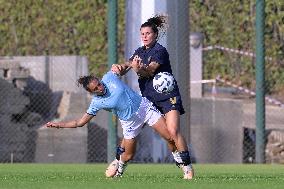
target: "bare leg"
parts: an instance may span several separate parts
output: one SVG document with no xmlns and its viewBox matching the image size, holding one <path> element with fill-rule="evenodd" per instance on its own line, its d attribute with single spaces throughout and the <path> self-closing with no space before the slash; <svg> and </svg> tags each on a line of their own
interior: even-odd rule
<svg viewBox="0 0 284 189">
<path fill-rule="evenodd" d="M 162 117 L 152 126 L 154 130 L 160 134 L 160 136 L 166 140 L 168 145 L 169 149 L 173 152 L 177 150 L 174 140 L 171 138 L 170 134 L 167 129 L 165 119 Z"/>
<path fill-rule="evenodd" d="M 115 177 L 121 177 L 125 170 L 127 165 L 127 162 L 133 158 L 136 150 L 136 140 L 134 139 L 123 139 L 122 144 L 125 150 L 121 155 L 118 162 L 118 166 L 117 171 Z"/>
<path fill-rule="evenodd" d="M 125 148 L 125 152 L 123 153 L 122 154 L 120 159 L 124 162 L 127 162 L 132 159 L 135 154 L 136 150 L 136 140 L 134 139 L 123 139 L 122 143 L 124 148 Z"/>
<path fill-rule="evenodd" d="M 175 142 L 177 147 L 178 152 L 174 152 L 173 155 L 179 167 L 183 169 L 184 179 L 192 179 L 194 175 L 194 171 L 191 162 L 186 141 L 182 135 L 180 129 L 180 115 L 178 111 L 176 110 L 172 110 L 165 115 L 168 130 L 171 136 Z"/>
<path fill-rule="evenodd" d="M 188 150 L 186 142 L 180 131 L 180 119 L 179 112 L 176 110 L 172 110 L 166 114 L 165 115 L 166 122 L 167 128 L 170 134 L 170 135 L 173 139 L 174 140 L 178 151 L 186 151 Z"/>
</svg>

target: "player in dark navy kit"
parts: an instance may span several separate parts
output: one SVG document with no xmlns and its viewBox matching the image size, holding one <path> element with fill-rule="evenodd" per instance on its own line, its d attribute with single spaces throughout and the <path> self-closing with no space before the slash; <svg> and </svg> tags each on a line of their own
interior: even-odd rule
<svg viewBox="0 0 284 189">
<path fill-rule="evenodd" d="M 158 15 L 151 18 L 141 25 L 140 30 L 141 39 L 143 43 L 143 46 L 136 49 L 134 53 L 129 60 L 129 61 L 123 64 L 114 64 L 111 69 L 118 74 L 123 75 L 132 68 L 137 73 L 139 86 L 142 96 L 147 97 L 164 115 L 166 119 L 167 128 L 177 146 L 178 151 L 172 152 L 173 156 L 179 167 L 181 167 L 184 173 L 184 179 L 192 179 L 194 175 L 193 169 L 186 141 L 182 135 L 180 129 L 180 115 L 185 113 L 182 103 L 181 95 L 177 84 L 174 89 L 174 90 L 169 93 L 158 93 L 153 87 L 153 79 L 156 74 L 160 72 L 168 72 L 172 74 L 172 71 L 169 58 L 169 54 L 166 48 L 157 42 L 159 35 L 159 31 L 165 31 L 167 23 L 167 16 Z"/>
</svg>

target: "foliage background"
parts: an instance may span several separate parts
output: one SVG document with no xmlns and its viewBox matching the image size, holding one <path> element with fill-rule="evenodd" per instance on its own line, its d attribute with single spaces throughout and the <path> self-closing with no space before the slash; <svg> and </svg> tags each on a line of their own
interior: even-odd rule
<svg viewBox="0 0 284 189">
<path fill-rule="evenodd" d="M 53 0 L 27 0 L 23 1 L 19 0 L 0 0 L 0 56 L 48 55 L 83 55 L 88 57 L 90 64 L 90 72 L 100 75 L 105 72 L 107 68 L 107 0 L 65 0 L 61 1 Z M 233 1 L 221 0 L 217 1 L 203 0 L 190 0 L 190 30 L 202 32 L 205 38 L 204 42 L 204 46 L 215 45 L 219 45 L 230 48 L 254 52 L 255 48 L 255 0 L 237 0 Z M 266 66 L 267 92 L 270 94 L 282 94 L 284 97 L 284 74 L 283 70 L 284 46 L 284 1 L 274 0 L 266 0 L 266 18 L 265 33 L 266 55 L 273 58 L 274 62 L 267 62 Z M 234 82 L 253 89 L 255 87 L 254 68 L 254 59 L 242 56 L 234 55 L 219 51 L 210 51 L 210 53 L 204 53 L 204 79 L 210 79 L 220 75 Z M 118 56 L 119 62 L 123 62 L 124 52 L 125 0 L 118 0 Z"/>
<path fill-rule="evenodd" d="M 90 71 L 97 74 L 102 74 L 107 67 L 107 0 L 84 0 L 80 1 L 76 0 L 65 0 L 61 1 L 53 0 L 27 0 L 23 1 L 17 0 L 0 0 L 0 56 L 13 56 L 36 55 L 82 55 L 87 56 L 90 62 Z M 124 7 L 124 1 L 120 0 L 118 4 L 118 18 L 119 22 L 118 29 L 118 40 L 119 58 L 123 57 L 123 53 L 121 52 L 124 40 L 124 15 L 123 11 Z"/>
<path fill-rule="evenodd" d="M 244 0 L 229 1 L 223 0 L 217 1 L 201 0 L 199 1 L 190 1 L 190 23 L 191 31 L 198 31 L 204 33 L 204 46 L 217 45 L 233 49 L 251 52 L 255 52 L 255 14 L 256 0 Z M 266 61 L 266 90 L 268 94 L 284 94 L 284 72 L 283 68 L 284 64 L 283 60 L 284 56 L 284 1 L 270 0 L 266 0 L 265 19 L 265 36 L 266 56 L 271 57 L 274 61 Z M 204 70 L 204 78 L 211 79 L 219 75 L 236 83 L 254 89 L 255 87 L 255 70 L 254 59 L 238 55 L 229 54 L 221 51 L 210 51 L 210 53 L 205 53 L 204 60 L 205 65 Z"/>
</svg>

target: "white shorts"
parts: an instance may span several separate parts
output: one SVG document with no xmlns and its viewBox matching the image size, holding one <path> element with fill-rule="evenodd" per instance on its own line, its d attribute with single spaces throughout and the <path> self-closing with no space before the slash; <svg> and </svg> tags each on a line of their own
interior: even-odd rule
<svg viewBox="0 0 284 189">
<path fill-rule="evenodd" d="M 153 126 L 159 119 L 162 116 L 160 112 L 157 108 L 153 106 L 152 102 L 150 102 L 147 98 L 143 97 L 142 96 L 142 100 L 140 106 L 138 110 L 128 121 L 120 120 L 123 131 L 123 135 L 125 139 L 131 139 L 136 137 L 141 131 L 144 124 L 146 123 L 150 126 Z"/>
</svg>

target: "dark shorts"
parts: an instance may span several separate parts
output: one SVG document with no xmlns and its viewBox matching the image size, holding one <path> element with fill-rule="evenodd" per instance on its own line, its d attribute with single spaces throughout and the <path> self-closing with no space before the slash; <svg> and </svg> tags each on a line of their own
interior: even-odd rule
<svg viewBox="0 0 284 189">
<path fill-rule="evenodd" d="M 180 112 L 180 116 L 181 115 L 185 113 L 185 111 L 182 104 L 181 96 L 176 96 L 178 97 L 173 97 L 162 101 L 158 101 L 154 102 L 153 103 L 162 114 L 165 114 L 172 110 L 178 110 Z"/>
</svg>

